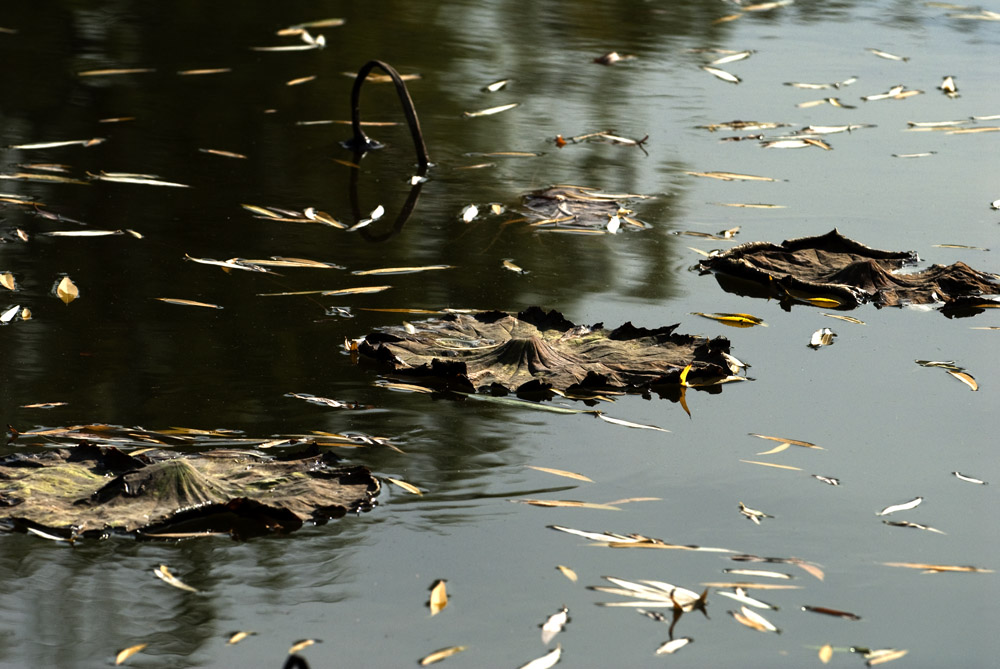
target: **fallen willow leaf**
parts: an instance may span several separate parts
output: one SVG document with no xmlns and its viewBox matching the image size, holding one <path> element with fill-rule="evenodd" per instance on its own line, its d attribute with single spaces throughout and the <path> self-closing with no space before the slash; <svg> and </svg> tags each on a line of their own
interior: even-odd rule
<svg viewBox="0 0 1000 669">
<path fill-rule="evenodd" d="M 744 606 L 739 613 L 732 611 L 730 612 L 738 621 L 747 626 L 760 631 L 780 633 L 780 630 L 764 617 L 755 611 Z"/>
<path fill-rule="evenodd" d="M 725 181 L 744 180 L 757 181 L 774 182 L 778 180 L 774 178 L 736 173 L 715 171 L 711 172 L 698 172 L 686 171 L 685 173 L 693 176 L 720 179 Z"/>
<path fill-rule="evenodd" d="M 766 578 L 783 579 L 793 579 L 792 575 L 785 573 L 765 570 L 728 568 L 723 570 L 723 573 L 744 576 L 753 576 Z"/>
<path fill-rule="evenodd" d="M 193 69 L 178 71 L 177 74 L 183 76 L 196 76 L 203 75 L 227 73 L 233 70 L 230 68 L 203 68 L 199 69 Z"/>
<path fill-rule="evenodd" d="M 703 317 L 721 322 L 724 324 L 736 327 L 751 327 L 759 325 L 767 328 L 767 324 L 760 318 L 747 313 L 712 313 L 692 312 L 693 315 L 698 315 Z"/>
<path fill-rule="evenodd" d="M 905 62 L 909 61 L 909 57 L 900 56 L 890 53 L 874 48 L 867 48 L 866 50 L 881 58 L 889 60 Z"/>
<path fill-rule="evenodd" d="M 90 237 L 113 236 L 123 234 L 122 230 L 62 230 L 60 231 L 53 231 L 38 233 L 46 236 L 69 237 Z"/>
<path fill-rule="evenodd" d="M 58 283 L 55 288 L 55 293 L 57 297 L 67 305 L 79 297 L 79 289 L 68 276 L 64 276 Z"/>
<path fill-rule="evenodd" d="M 978 384 L 972 376 L 966 372 L 947 370 L 948 373 L 969 386 L 972 391 L 977 391 L 979 388 Z"/>
<path fill-rule="evenodd" d="M 952 474 L 960 480 L 971 483 L 975 484 L 984 485 L 989 485 L 986 481 L 976 478 L 971 477 L 963 474 L 957 471 L 953 471 Z"/>
<path fill-rule="evenodd" d="M 422 658 L 419 662 L 419 666 L 427 666 L 448 658 L 467 649 L 467 646 L 453 646 L 435 651 Z"/>
<path fill-rule="evenodd" d="M 248 631 L 238 631 L 231 634 L 228 639 L 227 642 L 228 645 L 233 645 L 251 636 L 256 635 L 256 632 Z"/>
<path fill-rule="evenodd" d="M 811 476 L 822 482 L 832 486 L 840 486 L 840 480 L 836 478 L 813 474 Z"/>
<path fill-rule="evenodd" d="M 536 466 L 530 466 L 529 464 L 528 468 L 543 472 L 587 482 L 593 482 L 593 480 L 584 475 L 564 470 L 544 467 Z"/>
<path fill-rule="evenodd" d="M 747 433 L 751 436 L 767 440 L 775 441 L 784 444 L 788 444 L 808 448 L 823 450 L 823 448 L 813 443 L 799 440 L 764 435 L 755 433 Z"/>
<path fill-rule="evenodd" d="M 645 424 L 636 423 L 620 419 L 614 418 L 603 413 L 596 413 L 597 417 L 609 423 L 631 428 L 652 430 L 664 432 L 669 432 L 671 431 L 657 426 Z"/>
<path fill-rule="evenodd" d="M 694 641 L 694 639 L 690 637 L 682 637 L 668 641 L 660 645 L 655 652 L 656 655 L 673 654 L 685 646 Z"/>
<path fill-rule="evenodd" d="M 97 145 L 107 140 L 104 138 L 92 138 L 90 139 L 47 142 L 29 144 L 13 145 L 8 146 L 9 149 L 26 150 L 30 150 L 56 148 L 67 146 L 79 145 L 87 147 Z"/>
<path fill-rule="evenodd" d="M 123 649 L 116 654 L 115 665 L 120 665 L 127 661 L 129 658 L 145 649 L 149 645 L 146 643 L 142 643 Z"/>
<path fill-rule="evenodd" d="M 914 508 L 921 504 L 924 498 L 919 496 L 910 501 L 885 507 L 874 515 L 881 516 L 888 515 L 895 512 L 909 510 Z"/>
<path fill-rule="evenodd" d="M 184 299 L 174 298 L 168 298 L 160 297 L 155 299 L 166 303 L 185 306 L 191 306 L 218 309 L 223 309 L 223 307 L 219 305 Z"/>
<path fill-rule="evenodd" d="M 738 84 L 742 81 L 738 76 L 721 69 L 709 66 L 701 66 L 701 69 L 724 81 L 729 83 Z"/>
<path fill-rule="evenodd" d="M 512 103 L 498 106 L 471 112 L 467 111 L 462 115 L 468 118 L 494 115 L 517 107 L 521 103 Z"/>
<path fill-rule="evenodd" d="M 413 494 L 422 495 L 423 493 L 419 488 L 407 482 L 402 480 L 389 477 L 385 477 L 385 481 L 386 480 L 395 485 Z"/>
<path fill-rule="evenodd" d="M 14 291 L 16 290 L 16 284 L 14 275 L 10 272 L 6 272 L 0 275 L 0 285 L 9 290 Z"/>
<path fill-rule="evenodd" d="M 936 367 L 956 371 L 961 371 L 964 369 L 956 365 L 955 361 L 944 361 L 922 360 L 915 360 L 916 364 L 926 367 Z"/>
<path fill-rule="evenodd" d="M 420 326 L 416 334 L 408 333 L 404 327 L 390 327 L 366 336 L 357 349 L 363 358 L 380 362 L 391 374 L 436 387 L 467 393 L 503 388 L 523 395 L 551 396 L 550 390 L 590 395 L 613 391 L 640 392 L 661 387 L 676 389 L 680 373 L 688 363 L 693 366 L 688 376 L 689 385 L 710 385 L 741 377 L 730 377 L 723 353 L 728 353 L 729 341 L 721 337 L 713 340 L 674 333 L 675 325 L 651 330 L 626 324 L 612 331 L 600 327 L 576 326 L 556 311 L 545 312 L 536 306 L 515 315 L 498 312 L 454 314 L 413 324 Z"/>
<path fill-rule="evenodd" d="M 768 610 L 777 610 L 780 608 L 747 595 L 745 589 L 737 586 L 732 592 L 726 591 L 718 591 L 716 594 L 732 599 L 742 604 Z"/>
<path fill-rule="evenodd" d="M 453 265 L 428 265 L 424 266 L 394 267 L 352 271 L 351 274 L 360 276 L 371 275 L 416 273 L 421 272 L 450 269 L 456 267 Z"/>
<path fill-rule="evenodd" d="M 901 527 L 923 530 L 944 535 L 947 533 L 932 527 L 908 521 L 895 521 L 883 520 L 882 522 L 887 525 Z"/>
<path fill-rule="evenodd" d="M 801 610 L 831 616 L 853 621 L 861 620 L 861 617 L 855 614 L 845 611 L 823 607 L 805 605 L 801 607 Z"/>
<path fill-rule="evenodd" d="M 560 643 L 557 647 L 545 655 L 523 665 L 518 669 L 549 669 L 557 664 L 560 660 L 562 652 Z"/>
<path fill-rule="evenodd" d="M 818 659 L 824 664 L 828 664 L 833 655 L 833 648 L 830 644 L 826 644 L 819 648 L 818 655 Z"/>
<path fill-rule="evenodd" d="M 89 185 L 90 182 L 80 180 L 55 174 L 15 173 L 4 173 L 0 175 L 0 179 L 9 180 L 17 180 L 72 184 L 79 185 Z"/>
<path fill-rule="evenodd" d="M 750 590 L 750 589 L 765 590 L 789 590 L 802 589 L 803 586 L 786 584 L 763 583 L 741 582 L 704 582 L 699 584 L 704 587 L 711 588 L 726 588 Z"/>
<path fill-rule="evenodd" d="M 562 606 L 559 611 L 548 617 L 544 623 L 540 626 L 542 630 L 541 637 L 543 644 L 548 645 L 555 636 L 564 629 L 565 625 L 571 621 L 568 608 L 566 606 Z"/>
<path fill-rule="evenodd" d="M 306 648 L 321 642 L 321 640 L 317 639 L 304 639 L 297 641 L 289 648 L 288 653 L 290 656 Z"/>
<path fill-rule="evenodd" d="M 578 581 L 578 577 L 575 571 L 568 567 L 561 565 L 557 565 L 556 568 L 561 573 L 568 579 L 574 583 Z"/>
<path fill-rule="evenodd" d="M 588 590 L 634 598 L 641 601 L 602 602 L 597 604 L 606 607 L 646 607 L 655 608 L 668 607 L 676 611 L 689 612 L 697 609 L 704 612 L 707 602 L 707 589 L 700 594 L 688 589 L 660 581 L 648 580 L 633 582 L 613 576 L 603 576 L 601 577 L 619 587 L 597 586 L 588 586 Z"/>
<path fill-rule="evenodd" d="M 222 150 L 215 149 L 199 148 L 199 152 L 205 153 L 222 157 L 237 159 L 247 159 L 248 156 L 238 153 Z"/>
<path fill-rule="evenodd" d="M 994 570 L 969 566 L 944 565 L 936 564 L 898 562 L 884 562 L 883 565 L 887 566 L 908 568 L 924 570 L 924 573 L 941 573 L 945 572 L 964 573 L 994 573 Z"/>
<path fill-rule="evenodd" d="M 324 296 L 338 296 L 360 294 L 368 294 L 380 292 L 390 289 L 393 286 L 387 285 L 381 286 L 369 286 L 323 291 L 319 291 L 320 294 Z"/>
<path fill-rule="evenodd" d="M 432 616 L 436 615 L 448 605 L 448 599 L 446 585 L 446 580 L 440 579 L 434 582 L 431 587 L 428 605 Z"/>
<path fill-rule="evenodd" d="M 221 267 L 227 269 L 236 269 L 246 271 L 268 273 L 271 271 L 260 266 L 242 262 L 237 259 L 232 259 L 223 261 L 206 258 L 195 258 L 185 253 L 185 259 L 196 263 Z"/>
<path fill-rule="evenodd" d="M 195 588 L 186 584 L 172 574 L 166 565 L 161 565 L 154 570 L 154 574 L 163 581 L 176 588 L 194 593 L 200 592 Z"/>
<path fill-rule="evenodd" d="M 121 183 L 167 187 L 189 188 L 190 186 L 186 184 L 161 180 L 152 175 L 101 172 L 97 174 L 87 173 L 91 178 L 96 180 Z"/>
<path fill-rule="evenodd" d="M 908 650 L 886 649 L 868 651 L 864 656 L 866 659 L 866 666 L 871 667 L 890 662 L 901 658 L 908 654 Z"/>
<path fill-rule="evenodd" d="M 512 499 L 508 501 L 516 503 L 522 503 L 534 506 L 556 508 L 581 508 L 597 510 L 613 510 L 617 511 L 621 508 L 607 504 L 592 503 L 572 500 L 554 500 L 532 499 Z"/>
<path fill-rule="evenodd" d="M 862 325 L 866 325 L 865 322 L 853 317 L 836 314 L 822 313 L 821 315 L 832 318 L 856 324 Z"/>
<path fill-rule="evenodd" d="M 499 91 L 506 87 L 509 82 L 510 84 L 511 79 L 504 79 L 492 83 L 482 88 L 482 92 L 494 93 Z"/>
</svg>

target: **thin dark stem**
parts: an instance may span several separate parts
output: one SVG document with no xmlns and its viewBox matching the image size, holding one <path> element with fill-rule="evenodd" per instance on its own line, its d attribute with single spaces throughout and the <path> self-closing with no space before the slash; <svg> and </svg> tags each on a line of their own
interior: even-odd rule
<svg viewBox="0 0 1000 669">
<path fill-rule="evenodd" d="M 372 60 L 363 65 L 359 70 L 354 83 L 351 97 L 353 138 L 343 143 L 344 145 L 360 153 L 377 148 L 381 148 L 381 144 L 367 136 L 361 128 L 360 109 L 360 94 L 362 86 L 371 70 L 378 67 L 390 76 L 396 88 L 413 139 L 419 165 L 421 170 L 425 170 L 429 165 L 429 160 L 420 125 L 413 103 L 405 84 L 397 71 L 391 65 L 379 60 Z"/>
</svg>

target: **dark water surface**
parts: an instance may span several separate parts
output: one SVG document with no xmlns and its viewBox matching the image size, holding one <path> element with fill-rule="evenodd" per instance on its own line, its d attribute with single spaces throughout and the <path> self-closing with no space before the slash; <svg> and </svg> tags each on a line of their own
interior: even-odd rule
<svg viewBox="0 0 1000 669">
<path fill-rule="evenodd" d="M 322 639 L 303 653 L 313 667 L 408 666 L 439 647 L 469 646 L 446 666 L 515 667 L 546 653 L 536 626 L 565 603 L 574 619 L 561 636 L 564 666 L 802 667 L 816 665 L 819 646 L 908 649 L 899 666 L 993 666 L 1000 648 L 996 630 L 998 587 L 994 573 L 927 574 L 882 563 L 909 562 L 998 568 L 997 341 L 997 313 L 950 320 L 933 310 L 860 308 L 862 326 L 723 292 L 712 277 L 690 271 L 705 251 L 735 243 L 675 234 L 742 227 L 734 242 L 840 232 L 877 248 L 916 250 L 927 264 L 959 261 L 998 273 L 999 133 L 907 132 L 907 123 L 1000 115 L 1000 22 L 951 16 L 978 12 L 910 2 L 800 2 L 718 23 L 738 8 L 725 2 L 103 2 L 4 3 L 0 15 L 4 92 L 0 107 L 0 146 L 104 137 L 98 146 L 0 150 L 0 175 L 23 173 L 27 164 L 57 163 L 77 180 L 104 171 L 152 174 L 190 189 L 102 182 L 81 185 L 0 178 L 0 194 L 24 196 L 89 228 L 140 232 L 92 239 L 40 235 L 80 225 L 43 218 L 32 207 L 0 202 L 0 271 L 15 275 L 17 291 L 0 288 L 0 308 L 28 306 L 34 318 L 0 327 L 0 421 L 22 430 L 83 424 L 242 430 L 250 436 L 350 431 L 387 437 L 405 453 L 377 447 L 343 452 L 348 461 L 420 486 L 422 497 L 386 484 L 376 510 L 283 537 L 153 544 L 118 539 L 67 546 L 16 533 L 0 540 L 0 667 L 106 667 L 121 647 L 150 644 L 127 664 L 145 667 L 279 667 L 294 640 Z M 666 427 L 670 434 L 611 425 L 587 415 L 564 415 L 380 389 L 373 370 L 352 365 L 341 343 L 410 317 L 365 309 L 465 307 L 516 311 L 535 304 L 558 309 L 576 323 L 680 325 L 680 331 L 728 338 L 756 381 L 687 395 L 692 417 L 668 400 L 627 397 L 600 408 L 616 418 Z M 700 591 L 735 566 L 791 572 L 796 590 L 752 593 L 782 608 L 761 612 L 784 631 L 780 636 L 746 629 L 725 613 L 740 605 L 710 593 L 708 612 L 684 615 L 674 633 L 696 641 L 669 659 L 653 655 L 669 628 L 625 610 L 593 605 L 621 598 L 584 589 L 605 575 L 665 581 Z M 417 168 L 405 126 L 370 129 L 389 148 L 365 156 L 358 172 L 343 164 L 348 126 L 302 122 L 349 118 L 350 73 L 374 57 L 422 77 L 409 85 L 434 163 L 410 221 L 392 230 Z M 543 233 L 516 222 L 523 193 L 557 182 L 657 196 L 635 207 L 651 230 L 600 236 Z M 726 142 L 698 126 L 736 119 L 807 125 L 874 124 L 827 138 L 834 150 L 763 150 L 756 141 Z M 822 582 L 792 565 L 736 563 L 717 553 L 599 548 L 547 528 L 551 524 L 808 560 L 824 566 Z M 241 204 L 321 209 L 350 224 L 380 204 L 388 211 L 367 233 L 255 218 Z M 278 276 L 224 271 L 183 259 L 290 256 L 337 263 L 347 270 L 290 269 Z M 323 50 L 269 54 L 250 47 L 297 43 L 274 32 L 299 22 L 344 17 L 344 26 L 312 30 L 327 40 Z M 623 504 L 620 511 L 538 508 L 507 501 L 520 496 L 604 502 L 633 496 L 661 499 Z M 392 86 L 372 83 L 363 92 L 365 120 L 401 120 Z M 750 59 L 720 66 L 745 80 L 736 87 L 698 69 L 710 58 L 698 48 L 755 50 Z M 644 148 L 585 143 L 557 149 L 552 138 L 608 130 L 648 142 Z M 884 525 L 874 512 L 920 494 L 923 506 L 892 516 L 941 529 L 946 535 Z M 259 293 L 385 285 L 390 291 L 342 297 L 259 297 Z M 733 330 L 691 312 L 752 312 L 770 327 Z M 980 381 L 978 393 L 914 359 L 956 360 Z M 366 411 L 335 411 L 285 396 L 292 391 L 373 405 Z M 394 276 L 354 276 L 348 271 L 443 263 L 453 270 Z M 758 456 L 773 446 L 748 432 L 807 440 L 823 447 Z M 685 174 L 712 169 L 774 177 L 778 182 L 724 182 Z M 426 610 L 427 588 L 445 577 L 452 602 L 433 619 Z M 203 593 L 195 595 L 168 587 L 151 574 L 162 563 Z M 64 273 L 80 287 L 80 298 L 66 306 L 50 293 Z M 859 101 L 898 84 L 926 92 L 905 100 Z M 821 326 L 838 332 L 836 345 L 813 352 L 805 344 Z M 756 527 L 736 511 L 739 501 L 777 516 Z M 579 471 L 595 481 L 587 484 L 526 468 L 530 465 Z M 803 604 L 852 611 L 860 622 L 803 612 Z M 837 82 L 857 76 L 840 90 L 801 90 L 783 82 Z M 497 115 L 465 119 L 462 113 L 513 102 L 521 106 Z M 157 296 L 217 303 L 222 311 L 165 304 Z M 609 68 L 591 61 L 611 50 L 636 56 Z M 79 76 L 104 68 L 152 68 L 145 74 Z M 934 87 L 953 74 L 962 95 L 951 100 Z M 857 108 L 795 105 L 831 96 Z M 954 469 L 995 483 L 979 487 L 950 476 Z M 838 651 L 833 664 L 863 666 L 862 657 Z M 779 203 L 783 209 L 731 208 L 722 203 Z M 481 157 L 497 151 L 543 152 L 540 157 Z M 484 212 L 468 225 L 459 215 L 472 202 Z M 237 629 L 258 633 L 233 647 L 225 641 Z M 507 77 L 513 82 L 493 95 L 479 89 Z M 868 47 L 909 57 L 907 62 L 878 58 Z M 571 584 L 554 566 L 570 565 L 581 579 Z M 178 75 L 199 68 L 230 68 L 220 74 Z M 530 271 L 520 276 L 501 267 L 504 258 Z M 238 152 L 247 160 L 208 154 L 199 148 Z M 39 402 L 66 402 L 50 411 L 22 407 Z M 801 472 L 741 463 L 764 459 Z M 808 474 L 838 477 L 843 485 L 826 486 Z M 499 217 L 484 213 L 492 201 L 510 209 Z M 357 213 L 350 200 L 352 173 L 358 182 Z"/>
</svg>

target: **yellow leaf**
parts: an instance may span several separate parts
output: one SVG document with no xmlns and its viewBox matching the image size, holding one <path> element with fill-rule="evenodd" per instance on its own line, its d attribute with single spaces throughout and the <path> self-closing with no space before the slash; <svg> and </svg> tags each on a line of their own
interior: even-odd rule
<svg viewBox="0 0 1000 669">
<path fill-rule="evenodd" d="M 13 274 L 9 272 L 5 272 L 7 273 L 0 274 L 0 285 L 1 285 L 9 290 L 14 291 L 15 289 L 15 280 Z"/>
<path fill-rule="evenodd" d="M 118 652 L 116 656 L 115 665 L 121 665 L 128 659 L 145 648 L 149 644 L 143 643 L 126 648 Z"/>
<path fill-rule="evenodd" d="M 818 657 L 823 664 L 827 664 L 832 657 L 833 653 L 833 649 L 830 644 L 826 644 L 819 649 Z"/>
<path fill-rule="evenodd" d="M 337 296 L 357 294 L 377 293 L 388 289 L 392 286 L 385 285 L 381 286 L 372 286 L 360 287 L 327 291 L 321 291 L 321 294 L 325 296 Z"/>
<path fill-rule="evenodd" d="M 528 468 L 543 472 L 574 479 L 589 482 L 593 482 L 591 479 L 581 474 L 559 469 L 535 466 L 528 466 Z"/>
<path fill-rule="evenodd" d="M 432 616 L 436 615 L 448 605 L 448 599 L 445 580 L 439 578 L 432 586 L 429 602 L 429 606 Z"/>
<path fill-rule="evenodd" d="M 752 327 L 758 325 L 766 327 L 766 323 L 760 318 L 750 314 L 740 313 L 714 313 L 692 312 L 693 315 L 698 315 L 710 319 L 735 327 Z"/>
<path fill-rule="evenodd" d="M 79 296 L 79 289 L 68 276 L 64 276 L 57 286 L 56 291 L 57 296 L 67 305 Z"/>
<path fill-rule="evenodd" d="M 786 442 L 780 444 L 772 449 L 764 452 L 757 453 L 757 455 L 766 455 L 778 453 L 784 451 L 792 445 Z"/>
<path fill-rule="evenodd" d="M 420 666 L 426 666 L 438 662 L 458 653 L 466 650 L 467 646 L 454 646 L 436 651 L 426 656 L 419 661 Z"/>
<path fill-rule="evenodd" d="M 810 442 L 803 441 L 778 437 L 769 436 L 753 433 L 749 433 L 750 436 L 780 442 L 784 444 L 789 444 L 809 448 L 824 450 L 824 449 Z"/>
<path fill-rule="evenodd" d="M 687 377 L 692 368 L 693 365 L 689 363 L 689 364 L 685 366 L 683 370 L 681 371 L 679 380 L 681 386 L 686 387 L 688 386 L 687 381 Z"/>
<path fill-rule="evenodd" d="M 802 471 L 801 468 L 785 465 L 781 465 L 773 463 L 762 462 L 758 461 L 744 460 L 741 459 L 740 461 L 745 463 L 754 464 L 782 469 L 798 471 Z"/>
<path fill-rule="evenodd" d="M 978 384 L 970 374 L 964 372 L 947 370 L 949 374 L 950 374 L 970 387 L 972 391 L 978 391 Z"/>
<path fill-rule="evenodd" d="M 405 481 L 397 479 L 386 477 L 386 480 L 396 485 L 413 494 L 422 495 L 422 491 L 415 486 Z"/>
<path fill-rule="evenodd" d="M 250 632 L 240 631 L 232 634 L 226 643 L 231 645 L 238 643 L 248 637 L 257 634 L 254 632 Z"/>
<path fill-rule="evenodd" d="M 166 565 L 161 565 L 154 570 L 154 574 L 159 578 L 170 585 L 179 589 L 195 593 L 199 592 L 199 591 L 183 582 L 174 576 Z"/>
<path fill-rule="evenodd" d="M 578 577 L 574 570 L 568 567 L 561 565 L 557 565 L 556 569 L 560 571 L 565 577 L 574 583 L 578 581 Z"/>
<path fill-rule="evenodd" d="M 321 641 L 317 639 L 304 639 L 294 643 L 289 649 L 288 653 L 289 655 L 294 654 L 310 646 Z"/>
<path fill-rule="evenodd" d="M 453 265 L 428 265 L 426 266 L 392 267 L 366 270 L 360 270 L 351 272 L 352 274 L 361 276 L 368 275 L 393 274 L 415 273 L 420 272 L 438 270 L 450 269 L 454 267 Z"/>
<path fill-rule="evenodd" d="M 901 658 L 907 654 L 908 650 L 887 649 L 881 650 L 871 651 L 865 655 L 867 660 L 866 665 L 870 667 L 893 661 Z"/>
<path fill-rule="evenodd" d="M 208 308 L 220 309 L 224 308 L 218 305 L 190 300 L 175 298 L 165 298 L 161 297 L 155 299 L 166 303 L 178 305 L 202 307 Z"/>
<path fill-rule="evenodd" d="M 512 499 L 511 502 L 528 504 L 534 506 L 556 508 L 581 508 L 603 510 L 620 510 L 619 508 L 608 504 L 591 503 L 573 500 L 553 500 L 531 499 Z"/>
</svg>

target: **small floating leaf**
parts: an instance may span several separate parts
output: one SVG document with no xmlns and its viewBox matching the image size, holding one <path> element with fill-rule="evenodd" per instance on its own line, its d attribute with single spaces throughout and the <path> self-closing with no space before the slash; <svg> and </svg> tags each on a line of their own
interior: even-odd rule
<svg viewBox="0 0 1000 669">
<path fill-rule="evenodd" d="M 888 566 L 918 569 L 924 570 L 924 573 L 955 572 L 956 573 L 993 573 L 995 570 L 968 566 L 947 565 L 919 563 L 895 562 L 884 562 L 883 565 Z"/>
<path fill-rule="evenodd" d="M 828 664 L 831 658 L 832 660 L 833 652 L 833 647 L 829 644 L 825 644 L 819 649 L 818 656 L 819 660 L 824 664 Z"/>
<path fill-rule="evenodd" d="M 324 296 L 338 296 L 360 294 L 367 294 L 381 292 L 393 287 L 388 285 L 384 285 L 382 286 L 370 286 L 324 291 L 320 291 L 320 294 Z"/>
<path fill-rule="evenodd" d="M 715 171 L 709 172 L 699 172 L 687 171 L 684 173 L 694 176 L 712 178 L 718 179 L 726 181 L 745 180 L 775 182 L 778 179 L 772 178 L 745 174 L 726 172 Z"/>
<path fill-rule="evenodd" d="M 881 516 L 888 515 L 895 512 L 909 510 L 914 508 L 922 503 L 923 497 L 919 496 L 911 500 L 903 503 L 888 506 L 875 514 L 877 516 Z"/>
<path fill-rule="evenodd" d="M 744 460 L 741 459 L 740 461 L 745 463 L 754 464 L 776 468 L 797 471 L 802 471 L 801 468 L 792 466 L 758 461 Z"/>
<path fill-rule="evenodd" d="M 534 506 L 554 508 L 580 508 L 602 510 L 620 510 L 619 508 L 608 504 L 591 503 L 573 500 L 554 500 L 532 499 L 510 499 L 511 502 L 528 504 Z"/>
<path fill-rule="evenodd" d="M 775 441 L 785 444 L 789 444 L 813 449 L 824 450 L 824 449 L 810 442 L 771 436 L 754 433 L 748 433 L 752 436 L 763 439 Z"/>
<path fill-rule="evenodd" d="M 561 645 L 557 645 L 557 647 L 545 655 L 529 662 L 521 666 L 519 669 L 549 669 L 559 662 L 561 655 Z"/>
<path fill-rule="evenodd" d="M 578 576 L 575 571 L 570 568 L 566 566 L 561 565 L 557 565 L 556 568 L 558 570 L 569 580 L 574 583 L 578 581 Z"/>
<path fill-rule="evenodd" d="M 123 649 L 116 654 L 115 665 L 121 665 L 131 657 L 141 651 L 149 645 L 145 643 L 142 643 Z"/>
<path fill-rule="evenodd" d="M 824 607 L 810 606 L 806 605 L 801 607 L 802 610 L 841 618 L 848 620 L 855 621 L 861 620 L 861 617 L 855 614 L 845 611 Z"/>
<path fill-rule="evenodd" d="M 195 593 L 199 592 L 198 590 L 186 584 L 174 576 L 166 565 L 161 565 L 154 570 L 154 574 L 163 581 L 176 588 Z"/>
<path fill-rule="evenodd" d="M 866 323 L 858 319 L 848 316 L 837 314 L 822 313 L 821 315 L 832 318 L 856 324 L 862 325 L 866 325 Z"/>
<path fill-rule="evenodd" d="M 520 274 L 527 274 L 528 272 L 508 259 L 504 259 L 502 262 L 502 266 L 506 269 L 513 272 Z"/>
<path fill-rule="evenodd" d="M 79 289 L 68 276 L 64 276 L 61 281 L 57 284 L 56 291 L 56 295 L 67 305 L 79 297 Z"/>
<path fill-rule="evenodd" d="M 443 610 L 448 604 L 448 599 L 446 585 L 446 580 L 440 579 L 435 581 L 431 588 L 431 592 L 428 604 L 432 617 Z"/>
<path fill-rule="evenodd" d="M 512 103 L 498 106 L 471 112 L 467 111 L 462 115 L 468 118 L 494 115 L 517 107 L 521 103 Z"/>
<path fill-rule="evenodd" d="M 863 656 L 867 659 L 866 666 L 871 667 L 886 663 L 899 659 L 908 654 L 908 650 L 887 649 L 871 650 Z"/>
<path fill-rule="evenodd" d="M 989 485 L 986 481 L 971 477 L 963 474 L 957 471 L 951 473 L 960 480 L 971 483 L 982 485 Z"/>
<path fill-rule="evenodd" d="M 664 643 L 656 649 L 655 654 L 659 655 L 666 654 L 672 654 L 694 641 L 691 637 L 683 637 L 671 640 Z"/>
<path fill-rule="evenodd" d="M 227 641 L 227 644 L 232 645 L 236 644 L 250 636 L 256 635 L 256 632 L 248 631 L 238 631 L 231 634 Z"/>
<path fill-rule="evenodd" d="M 289 648 L 288 653 L 290 655 L 294 654 L 308 647 L 321 642 L 321 640 L 317 639 L 304 639 L 296 642 Z"/>
<path fill-rule="evenodd" d="M 6 272 L 0 275 L 0 285 L 7 289 L 12 291 L 16 290 L 16 287 L 14 275 L 10 272 Z"/>
<path fill-rule="evenodd" d="M 360 270 L 352 271 L 351 274 L 361 276 L 370 275 L 415 273 L 429 271 L 450 269 L 454 267 L 453 265 L 427 265 L 425 266 L 417 266 L 395 267 L 382 268 L 367 270 Z"/>
<path fill-rule="evenodd" d="M 814 332 L 811 337 L 808 345 L 810 348 L 817 349 L 821 347 L 831 345 L 834 343 L 834 339 L 837 335 L 829 328 L 823 328 Z"/>
<path fill-rule="evenodd" d="M 420 666 L 427 666 L 448 658 L 458 653 L 466 650 L 467 646 L 454 646 L 435 651 L 426 656 L 419 661 Z"/>
<path fill-rule="evenodd" d="M 549 644 L 556 635 L 561 632 L 567 623 L 571 620 L 568 615 L 569 611 L 567 607 L 563 606 L 560 610 L 548 617 L 545 622 L 541 625 L 542 632 L 541 637 L 543 644 Z"/>
</svg>

